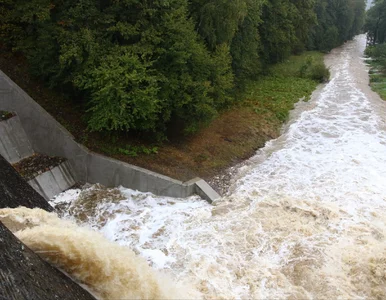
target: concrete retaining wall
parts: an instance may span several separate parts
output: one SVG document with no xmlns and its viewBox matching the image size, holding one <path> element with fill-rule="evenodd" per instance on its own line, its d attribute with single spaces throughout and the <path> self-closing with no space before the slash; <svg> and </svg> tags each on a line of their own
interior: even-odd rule
<svg viewBox="0 0 386 300">
<path fill-rule="evenodd" d="M 50 170 L 43 173 L 28 181 L 29 184 L 42 196 L 47 200 L 72 187 L 76 182 L 72 175 L 71 168 L 68 162 L 66 161 Z"/>
<path fill-rule="evenodd" d="M 121 185 L 125 187 L 144 192 L 151 192 L 157 195 L 176 197 L 186 197 L 196 193 L 210 202 L 220 197 L 208 184 L 199 186 L 196 182 L 203 183 L 202 179 L 194 179 L 185 183 L 117 160 L 93 153 L 83 146 L 76 143 L 73 136 L 19 87 L 0 70 L 0 109 L 8 111 L 13 111 L 17 113 L 34 150 L 48 155 L 64 157 L 68 159 L 77 181 L 82 181 L 92 183 L 100 183 L 106 186 L 111 187 Z"/>
<path fill-rule="evenodd" d="M 29 140 L 21 124 L 19 116 L 13 116 L 12 118 L 0 122 L 0 154 L 10 163 L 15 163 L 25 158 L 32 156 L 34 153 Z M 71 188 L 76 182 L 72 174 L 70 164 L 66 161 L 50 170 L 44 172 L 28 182 L 37 192 L 47 200 L 69 188 Z"/>
<path fill-rule="evenodd" d="M 0 122 L 0 153 L 7 161 L 11 163 L 15 163 L 33 154 L 33 150 L 30 144 L 29 140 L 24 131 L 22 127 L 18 115 L 11 118 Z"/>
</svg>

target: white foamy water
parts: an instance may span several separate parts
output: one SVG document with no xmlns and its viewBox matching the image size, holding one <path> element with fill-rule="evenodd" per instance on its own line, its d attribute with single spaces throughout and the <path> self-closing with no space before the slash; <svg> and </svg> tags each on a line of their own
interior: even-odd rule
<svg viewBox="0 0 386 300">
<path fill-rule="evenodd" d="M 326 61 L 331 68 L 332 78 L 296 115 L 280 138 L 270 142 L 241 168 L 235 178 L 228 195 L 212 206 L 197 197 L 174 199 L 136 192 L 125 188 L 106 189 L 97 185 L 84 190 L 69 191 L 53 200 L 52 204 L 62 211 L 63 216 L 91 226 L 104 234 L 107 238 L 133 250 L 147 260 L 154 268 L 169 272 L 177 282 L 191 286 L 205 298 L 228 299 L 236 298 L 343 299 L 386 299 L 386 141 L 385 104 L 368 88 L 366 68 L 361 58 L 365 45 L 365 36 L 361 36 L 329 54 Z"/>
</svg>

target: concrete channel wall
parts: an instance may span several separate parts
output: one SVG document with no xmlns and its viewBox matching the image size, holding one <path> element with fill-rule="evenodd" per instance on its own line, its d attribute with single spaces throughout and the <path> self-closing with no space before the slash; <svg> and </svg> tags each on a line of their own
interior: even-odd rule
<svg viewBox="0 0 386 300">
<path fill-rule="evenodd" d="M 30 144 L 29 140 L 24 131 L 21 124 L 18 115 L 11 118 L 0 122 L 0 153 L 7 161 L 11 163 L 15 163 L 19 161 L 24 158 L 31 156 L 33 154 L 33 150 Z"/>
<path fill-rule="evenodd" d="M 20 121 L 20 117 L 16 115 L 6 120 L 0 121 L 0 155 L 11 164 L 17 163 L 26 158 L 33 160 L 34 151 Z M 47 200 L 67 189 L 72 187 L 76 182 L 72 174 L 70 164 L 66 161 L 49 170 L 44 169 L 34 178 L 27 182 L 41 195 Z"/>
<path fill-rule="evenodd" d="M 68 189 L 75 185 L 75 181 L 72 175 L 71 168 L 67 160 L 52 169 L 45 172 L 28 181 L 28 184 L 32 186 L 37 192 L 47 200 L 52 198 L 63 191 Z"/>
<path fill-rule="evenodd" d="M 0 110 L 12 111 L 17 113 L 34 150 L 41 153 L 54 156 L 59 156 L 67 158 L 72 169 L 75 173 L 76 180 L 91 183 L 100 183 L 108 187 L 122 186 L 143 192 L 150 192 L 160 196 L 181 197 L 185 197 L 196 194 L 210 202 L 220 197 L 203 179 L 196 178 L 184 183 L 166 176 L 110 158 L 91 152 L 85 147 L 75 142 L 74 137 L 50 115 L 9 78 L 0 70 Z"/>
</svg>

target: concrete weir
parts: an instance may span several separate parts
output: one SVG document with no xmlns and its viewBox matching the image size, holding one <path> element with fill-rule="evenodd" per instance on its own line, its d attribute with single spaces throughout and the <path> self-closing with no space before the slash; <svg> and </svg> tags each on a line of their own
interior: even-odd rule
<svg viewBox="0 0 386 300">
<path fill-rule="evenodd" d="M 49 155 L 64 157 L 68 159 L 69 166 L 73 171 L 75 180 L 92 183 L 100 183 L 108 187 L 122 186 L 143 192 L 150 192 L 160 196 L 181 197 L 186 197 L 196 194 L 210 202 L 215 200 L 220 197 L 204 180 L 197 178 L 191 180 L 187 182 L 182 182 L 145 169 L 94 153 L 76 142 L 73 136 L 39 105 L 30 97 L 15 83 L 0 70 L 0 109 L 3 110 L 16 112 L 24 129 L 33 149 L 37 152 Z"/>
</svg>

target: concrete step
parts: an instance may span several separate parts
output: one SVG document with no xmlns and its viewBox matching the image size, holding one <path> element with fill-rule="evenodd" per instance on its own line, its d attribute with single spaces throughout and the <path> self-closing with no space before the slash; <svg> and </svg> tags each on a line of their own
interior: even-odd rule
<svg viewBox="0 0 386 300">
<path fill-rule="evenodd" d="M 48 200 L 52 198 L 62 192 L 74 186 L 76 182 L 72 174 L 70 165 L 67 160 L 59 165 L 50 170 L 43 173 L 28 181 L 29 184 L 41 195 Z"/>
<path fill-rule="evenodd" d="M 76 182 L 73 175 L 70 165 L 66 159 L 55 157 L 51 157 L 40 154 L 35 154 L 13 165 L 14 167 L 31 186 L 43 197 L 48 200 L 54 196 L 74 186 Z"/>
<path fill-rule="evenodd" d="M 29 140 L 21 124 L 18 116 L 14 116 L 9 119 L 1 121 L 0 124 L 0 153 L 6 160 L 12 164 L 32 155 L 33 154 L 33 150 Z"/>
</svg>

